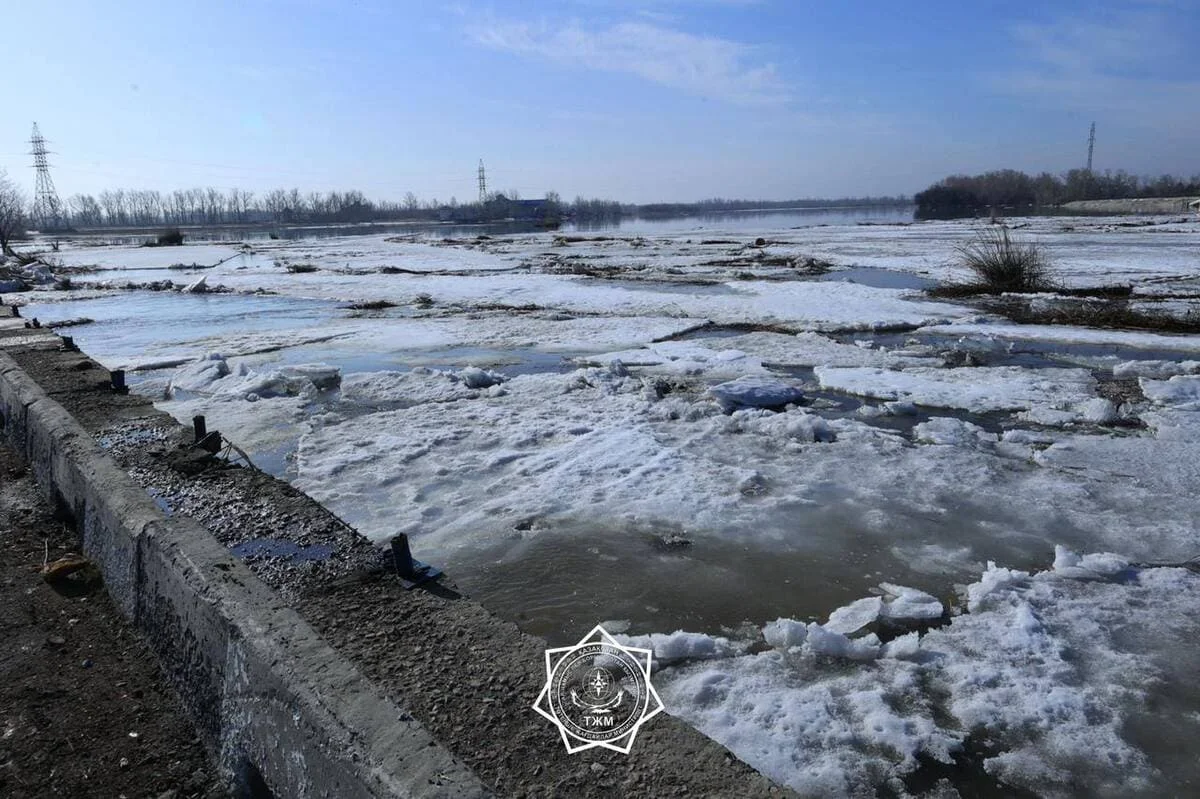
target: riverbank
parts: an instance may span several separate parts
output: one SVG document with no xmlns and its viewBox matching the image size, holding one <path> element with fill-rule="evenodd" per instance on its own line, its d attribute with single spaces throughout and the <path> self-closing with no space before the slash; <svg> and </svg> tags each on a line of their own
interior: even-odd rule
<svg viewBox="0 0 1200 799">
<path fill-rule="evenodd" d="M 255 470 L 230 465 L 191 448 L 188 432 L 141 397 L 112 392 L 107 369 L 63 346 L 57 336 L 14 319 L 0 320 L 0 350 L 16 364 L 0 367 L 6 431 L 29 448 L 40 483 L 85 523 L 85 553 L 101 565 L 118 605 L 150 640 L 211 751 L 218 753 L 225 784 L 265 784 L 277 795 L 323 795 L 338 786 L 337 795 L 511 795 L 540 796 L 787 795 L 687 724 L 664 715 L 646 727 L 629 757 L 611 752 L 567 756 L 555 729 L 531 710 L 544 681 L 544 641 L 523 634 L 447 585 L 408 593 L 378 562 L 378 551 L 333 515 L 288 485 Z M 266 539 L 292 545 L 275 548 L 248 546 Z M 108 523 L 125 530 L 126 540 L 105 531 Z M 323 552 L 320 558 L 297 557 L 297 549 Z"/>
</svg>

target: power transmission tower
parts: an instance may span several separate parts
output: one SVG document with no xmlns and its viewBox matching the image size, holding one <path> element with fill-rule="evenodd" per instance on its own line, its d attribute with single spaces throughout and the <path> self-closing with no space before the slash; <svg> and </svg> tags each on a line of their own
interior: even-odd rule
<svg viewBox="0 0 1200 799">
<path fill-rule="evenodd" d="M 48 153 L 36 122 L 34 122 L 30 141 L 32 149 L 30 153 L 34 158 L 34 166 L 36 170 L 36 180 L 35 199 L 33 209 L 33 218 L 39 229 L 44 232 L 66 227 L 61 204 L 49 172 Z"/>
<path fill-rule="evenodd" d="M 1095 142 L 1096 126 L 1095 121 L 1091 123 L 1088 146 L 1087 169 L 1088 173 L 1092 173 L 1093 163 L 1094 146 Z"/>
<path fill-rule="evenodd" d="M 484 165 L 482 159 L 480 159 L 478 167 L 479 202 L 482 204 L 487 202 L 488 197 L 486 185 L 486 178 Z"/>
</svg>

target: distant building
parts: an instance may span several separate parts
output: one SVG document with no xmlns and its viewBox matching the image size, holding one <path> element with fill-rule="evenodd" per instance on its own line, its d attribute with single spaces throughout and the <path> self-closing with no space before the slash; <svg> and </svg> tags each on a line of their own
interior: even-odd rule
<svg viewBox="0 0 1200 799">
<path fill-rule="evenodd" d="M 511 200 L 501 193 L 497 193 L 488 202 L 487 207 L 489 216 L 496 218 L 506 218 L 524 222 L 533 222 L 538 224 L 557 225 L 561 217 L 561 210 L 558 205 L 545 199 L 529 200 Z"/>
</svg>

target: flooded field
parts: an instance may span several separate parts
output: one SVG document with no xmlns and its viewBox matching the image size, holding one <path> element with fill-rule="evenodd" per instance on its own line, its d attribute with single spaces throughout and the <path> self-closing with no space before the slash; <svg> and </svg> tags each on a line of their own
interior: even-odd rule
<svg viewBox="0 0 1200 799">
<path fill-rule="evenodd" d="M 438 564 L 483 604 L 556 644 L 573 642 L 599 621 L 654 647 L 667 707 L 775 777 L 807 791 L 829 787 L 812 776 L 836 768 L 869 785 L 917 772 L 917 757 L 950 763 L 978 743 L 1007 784 L 1050 792 L 1066 772 L 1100 793 L 1197 780 L 1196 770 L 1169 756 L 1175 742 L 1200 731 L 1200 705 L 1182 708 L 1165 740 L 1146 734 L 1140 707 L 1187 694 L 1179 664 L 1193 656 L 1200 588 L 1188 570 L 1144 565 L 1183 562 L 1200 553 L 1195 445 L 1200 439 L 1200 344 L 1195 337 L 1136 331 L 1013 324 L 969 304 L 934 301 L 921 290 L 965 276 L 954 249 L 976 231 L 971 223 L 809 222 L 786 217 L 663 223 L 598 232 L 394 234 L 199 244 L 176 248 L 68 245 L 56 258 L 72 270 L 71 289 L 28 292 L 24 314 L 50 324 L 91 319 L 61 331 L 183 421 L 201 412 L 260 466 L 294 483 L 376 540 L 407 532 L 417 557 Z M 1132 285 L 1136 296 L 1167 295 L 1194 308 L 1200 296 L 1200 222 L 1170 220 L 1130 229 L 1103 219 L 1025 221 L 1019 232 L 1044 246 L 1066 286 Z M 266 539 L 248 543 L 250 555 L 281 545 Z"/>
</svg>

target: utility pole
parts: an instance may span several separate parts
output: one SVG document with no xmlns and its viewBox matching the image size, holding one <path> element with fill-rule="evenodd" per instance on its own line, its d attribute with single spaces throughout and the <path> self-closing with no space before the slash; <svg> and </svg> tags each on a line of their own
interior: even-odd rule
<svg viewBox="0 0 1200 799">
<path fill-rule="evenodd" d="M 1095 139 L 1096 129 L 1096 122 L 1091 123 L 1088 146 L 1087 167 L 1087 172 L 1090 174 L 1093 168 L 1093 159 Z"/>
<path fill-rule="evenodd" d="M 483 204 L 487 202 L 488 197 L 486 185 L 486 178 L 484 165 L 482 160 L 480 158 L 478 168 L 478 177 L 479 203 Z"/>
<path fill-rule="evenodd" d="M 43 232 L 62 229 L 66 227 L 61 204 L 49 172 L 48 153 L 36 122 L 34 122 L 30 141 L 36 175 L 35 199 L 33 209 L 33 218 L 39 229 Z"/>
</svg>

